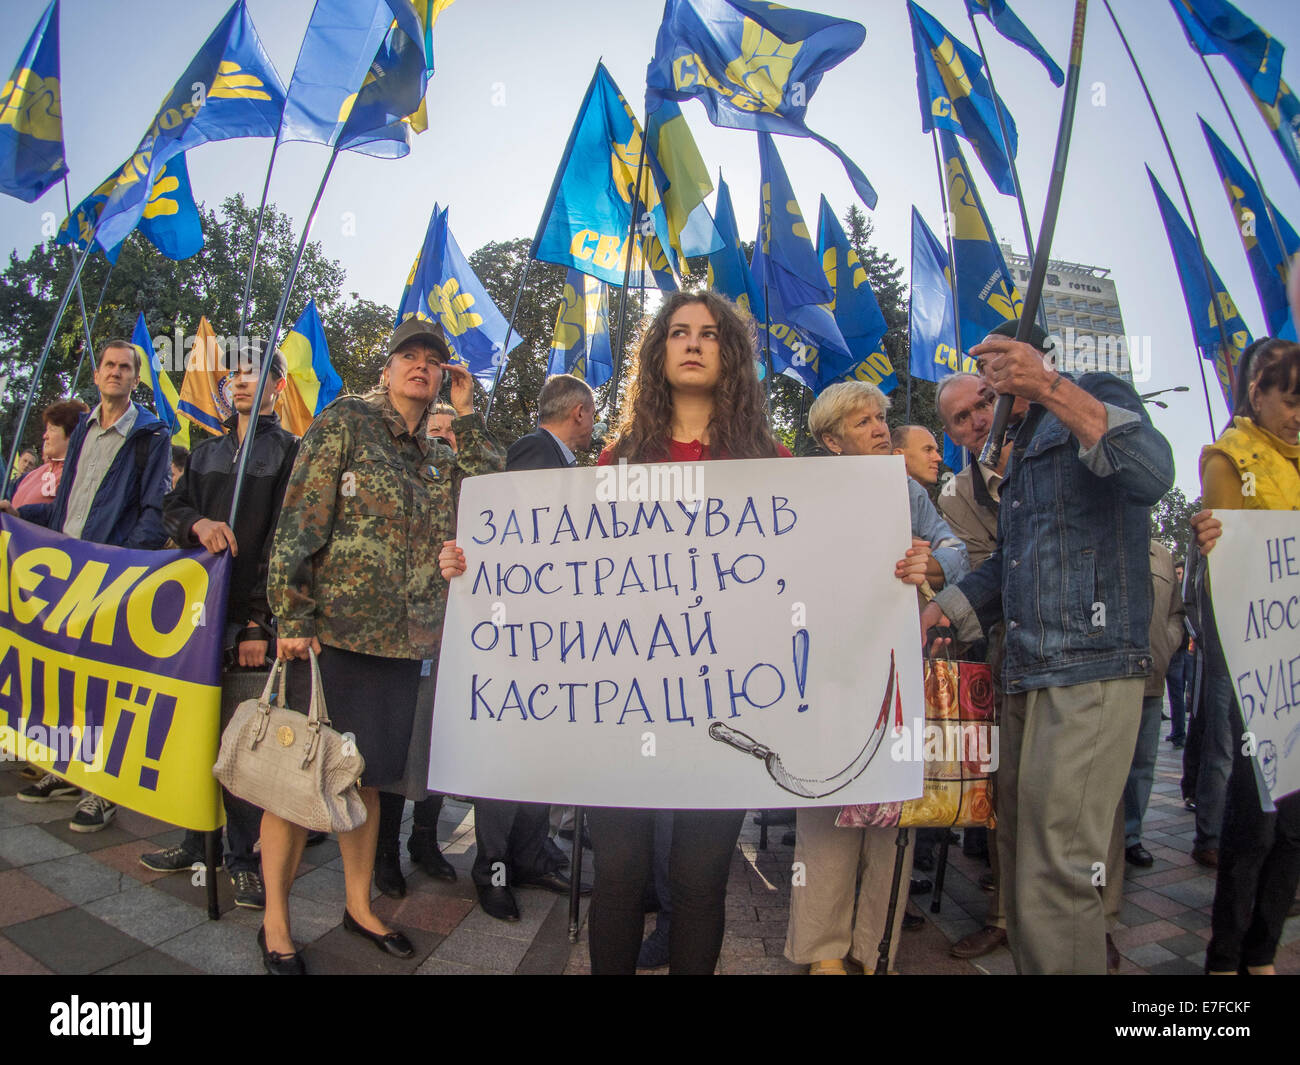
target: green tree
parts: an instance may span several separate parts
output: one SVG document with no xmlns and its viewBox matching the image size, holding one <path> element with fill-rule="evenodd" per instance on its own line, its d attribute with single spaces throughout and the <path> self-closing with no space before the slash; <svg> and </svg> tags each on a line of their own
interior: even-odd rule
<svg viewBox="0 0 1300 1065">
<path fill-rule="evenodd" d="M 1169 549 L 1176 559 L 1186 559 L 1191 541 L 1190 518 L 1203 509 L 1200 496 L 1189 501 L 1181 490 L 1175 486 L 1166 494 L 1152 510 L 1152 538 L 1160 541 Z"/>
</svg>

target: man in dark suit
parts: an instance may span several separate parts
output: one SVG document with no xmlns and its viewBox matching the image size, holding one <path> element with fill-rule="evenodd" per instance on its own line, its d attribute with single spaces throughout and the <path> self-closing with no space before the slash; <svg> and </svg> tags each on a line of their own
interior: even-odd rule
<svg viewBox="0 0 1300 1065">
<path fill-rule="evenodd" d="M 472 874 L 482 909 L 491 916 L 504 921 L 519 921 L 519 911 L 510 885 L 535 886 L 567 895 L 571 883 L 560 871 L 547 846 L 549 806 L 542 804 L 475 799 L 475 831 L 477 851 Z M 573 467 L 577 462 L 575 451 L 590 448 L 596 411 L 592 389 L 581 379 L 564 373 L 549 378 L 538 397 L 539 428 L 517 440 L 508 450 L 506 472 Z"/>
</svg>

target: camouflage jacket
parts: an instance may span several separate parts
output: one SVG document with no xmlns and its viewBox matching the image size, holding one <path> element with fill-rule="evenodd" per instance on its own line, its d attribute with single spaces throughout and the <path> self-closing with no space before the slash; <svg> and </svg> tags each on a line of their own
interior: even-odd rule
<svg viewBox="0 0 1300 1065">
<path fill-rule="evenodd" d="M 459 489 L 462 477 L 503 470 L 504 452 L 477 414 L 460 417 L 452 424 L 461 448 L 458 456 L 445 442 L 413 437 L 385 394 L 341 397 L 318 415 L 303 438 L 287 489 L 273 545 L 267 593 L 283 638 L 318 637 L 322 643 L 386 658 L 426 658 L 432 656 L 440 635 L 448 589 L 436 559 L 444 541 L 454 536 Z"/>
</svg>

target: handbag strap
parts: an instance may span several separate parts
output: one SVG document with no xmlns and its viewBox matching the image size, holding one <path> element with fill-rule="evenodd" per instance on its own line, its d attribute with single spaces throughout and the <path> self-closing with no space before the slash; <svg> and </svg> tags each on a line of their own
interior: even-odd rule
<svg viewBox="0 0 1300 1065">
<path fill-rule="evenodd" d="M 314 650 L 309 649 L 309 656 L 311 672 L 311 690 L 308 717 L 309 727 L 316 729 L 323 725 L 329 727 L 331 724 L 326 705 L 317 657 Z"/>
</svg>

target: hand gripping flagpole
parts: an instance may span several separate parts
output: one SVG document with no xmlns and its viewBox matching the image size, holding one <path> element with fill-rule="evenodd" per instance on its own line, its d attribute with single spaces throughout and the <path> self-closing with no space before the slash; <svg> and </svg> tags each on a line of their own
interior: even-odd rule
<svg viewBox="0 0 1300 1065">
<path fill-rule="evenodd" d="M 1006 158 L 1008 162 L 1022 225 L 1023 235 L 1025 239 L 1028 259 L 1032 261 L 1035 257 L 1035 247 L 1032 239 L 1023 192 L 1015 159 L 1012 150 L 1001 101 L 996 89 L 990 63 L 984 50 L 974 15 L 968 5 L 967 13 L 981 59 L 985 68 Z M 1048 332 L 1045 311 L 1040 303 L 1038 317 L 1038 322 L 1044 333 Z"/>
<path fill-rule="evenodd" d="M 1104 4 L 1141 86 L 1160 135 L 1175 175 L 1201 260 L 1204 277 L 1211 300 L 1211 312 L 1218 327 L 1225 360 L 1231 347 L 1223 319 L 1222 308 L 1218 306 L 1212 272 L 1189 196 L 1164 126 L 1142 72 L 1126 37 L 1108 0 L 1102 0 Z M 1209 388 L 1204 365 L 1205 360 L 1198 355 L 1197 362 L 1200 372 L 1210 429 L 1210 440 L 1215 439 L 1216 435 Z"/>
<path fill-rule="evenodd" d="M 239 446 L 235 478 L 228 524 L 233 530 L 241 501 L 241 489 L 244 481 L 273 357 L 278 348 L 279 333 L 284 321 L 290 296 L 310 232 L 313 220 L 340 150 L 337 142 L 333 149 L 303 227 L 301 238 L 289 271 L 286 277 L 280 300 L 260 362 L 258 384 L 250 414 L 250 422 L 243 441 Z"/>
<path fill-rule="evenodd" d="M 1070 54 L 1054 158 L 1039 235 L 1015 338 L 1019 343 L 1028 341 L 1037 313 L 1046 276 L 1051 245 L 1059 209 L 1079 84 L 1087 5 L 1087 0 L 1076 0 Z M 1004 438 L 1016 397 L 1009 393 L 1001 393 L 998 398 L 991 429 L 979 459 L 983 465 L 996 468 L 1000 461 Z"/>
</svg>

